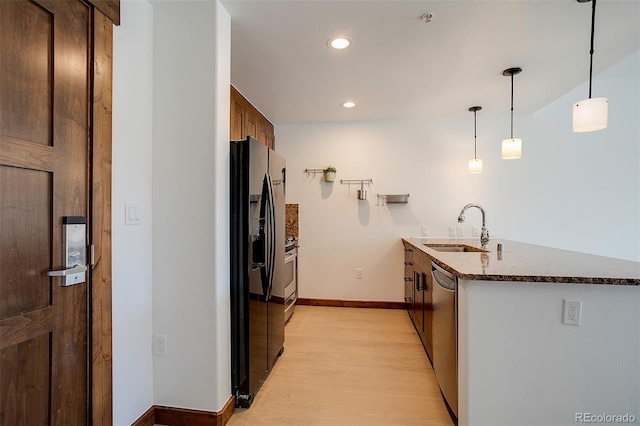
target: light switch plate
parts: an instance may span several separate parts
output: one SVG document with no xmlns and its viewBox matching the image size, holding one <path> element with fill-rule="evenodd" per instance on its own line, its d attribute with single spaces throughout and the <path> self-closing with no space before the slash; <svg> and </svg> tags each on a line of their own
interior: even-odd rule
<svg viewBox="0 0 640 426">
<path fill-rule="evenodd" d="M 142 212 L 141 205 L 136 203 L 125 203 L 125 225 L 137 225 L 142 224 Z"/>
<path fill-rule="evenodd" d="M 427 226 L 422 226 L 421 229 L 421 235 L 424 236 L 428 236 L 429 234 L 429 227 Z"/>
</svg>

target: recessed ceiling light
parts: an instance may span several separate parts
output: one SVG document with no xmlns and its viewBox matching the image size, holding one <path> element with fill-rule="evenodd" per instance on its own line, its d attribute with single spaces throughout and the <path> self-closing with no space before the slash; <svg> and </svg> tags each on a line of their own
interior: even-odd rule
<svg viewBox="0 0 640 426">
<path fill-rule="evenodd" d="M 343 49 L 349 46 L 351 42 L 348 38 L 340 36 L 341 37 L 335 37 L 331 39 L 327 42 L 327 45 L 338 50 Z"/>
<path fill-rule="evenodd" d="M 349 101 L 341 104 L 344 108 L 352 108 L 356 106 L 357 105 L 353 102 Z"/>
</svg>

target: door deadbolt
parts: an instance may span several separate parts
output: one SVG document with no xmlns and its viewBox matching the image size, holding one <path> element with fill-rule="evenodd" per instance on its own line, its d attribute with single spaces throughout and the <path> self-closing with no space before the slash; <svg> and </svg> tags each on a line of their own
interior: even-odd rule
<svg viewBox="0 0 640 426">
<path fill-rule="evenodd" d="M 63 220 L 63 248 L 62 252 L 64 269 L 62 270 L 49 271 L 47 276 L 56 277 L 63 277 L 62 286 L 71 286 L 77 284 L 84 283 L 86 279 L 87 264 L 86 259 L 86 221 L 85 217 L 77 216 L 66 216 L 62 218 Z"/>
</svg>

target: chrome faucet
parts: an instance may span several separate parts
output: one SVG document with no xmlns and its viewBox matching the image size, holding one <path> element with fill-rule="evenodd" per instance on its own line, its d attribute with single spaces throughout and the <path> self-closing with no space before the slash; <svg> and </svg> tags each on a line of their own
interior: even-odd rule
<svg viewBox="0 0 640 426">
<path fill-rule="evenodd" d="M 461 211 L 458 218 L 458 223 L 464 223 L 465 219 L 465 213 L 467 209 L 473 207 L 477 208 L 481 211 L 482 215 L 482 227 L 480 240 L 483 248 L 486 248 L 489 241 L 489 233 L 486 227 L 485 216 L 485 212 L 483 208 L 477 204 L 471 203 L 464 206 Z"/>
</svg>

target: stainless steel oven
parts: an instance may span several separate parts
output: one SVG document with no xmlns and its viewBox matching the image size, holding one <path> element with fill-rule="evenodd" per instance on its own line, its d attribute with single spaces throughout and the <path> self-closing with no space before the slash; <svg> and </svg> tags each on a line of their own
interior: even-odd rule
<svg viewBox="0 0 640 426">
<path fill-rule="evenodd" d="M 284 279 L 285 277 L 285 323 L 289 321 L 294 311 L 298 293 L 297 288 L 297 245 L 293 244 L 287 248 L 285 256 Z"/>
</svg>

